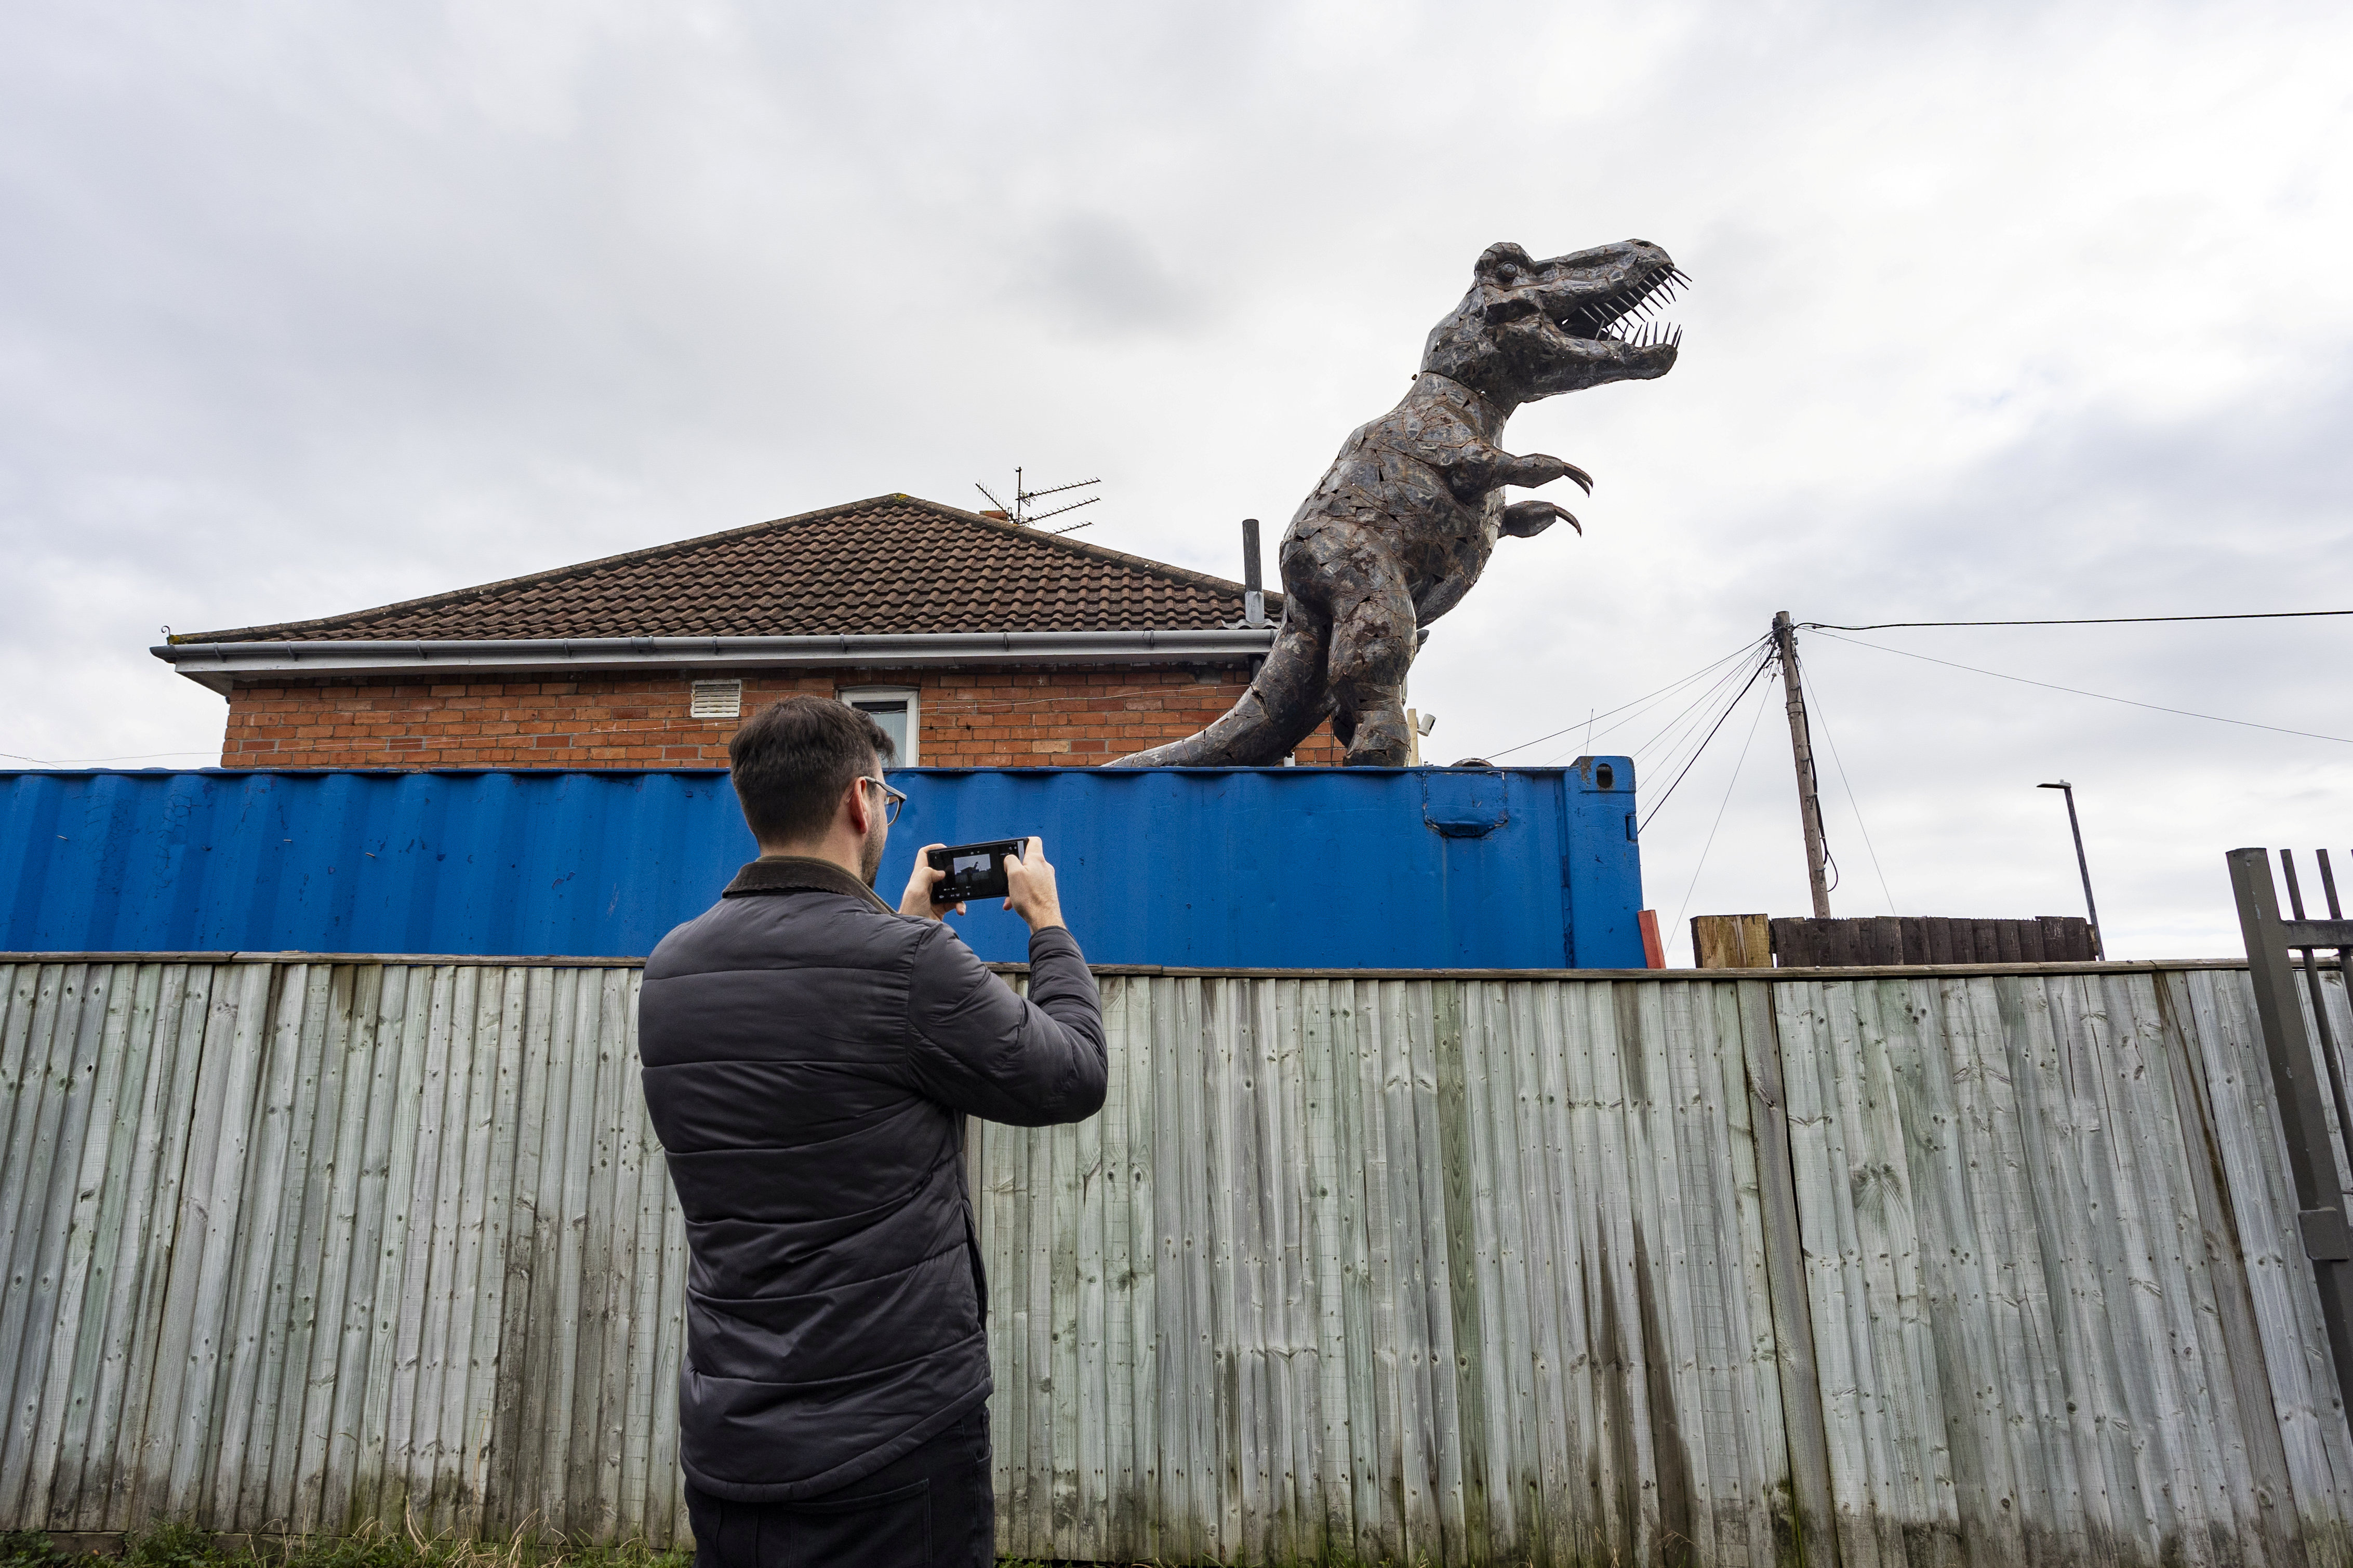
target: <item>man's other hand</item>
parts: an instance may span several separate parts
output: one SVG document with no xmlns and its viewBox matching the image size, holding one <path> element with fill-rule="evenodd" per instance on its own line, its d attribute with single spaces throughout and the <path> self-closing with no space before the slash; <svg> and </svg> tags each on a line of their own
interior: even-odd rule
<svg viewBox="0 0 2353 1568">
<path fill-rule="evenodd" d="M 1022 856 L 1007 858 L 1006 864 L 1009 894 L 1003 907 L 1018 912 L 1034 932 L 1064 924 L 1053 866 L 1044 858 L 1041 838 L 1029 837 Z"/>
<path fill-rule="evenodd" d="M 933 888 L 946 877 L 947 873 L 932 866 L 929 860 L 929 851 L 947 847 L 943 844 L 931 844 L 917 849 L 912 873 L 899 906 L 899 912 L 906 918 L 942 919 L 948 907 L 934 903 L 931 897 Z M 965 904 L 959 902 L 951 907 L 959 914 L 965 913 Z M 1049 888 L 1050 893 L 1051 886 L 1050 870 Z"/>
</svg>

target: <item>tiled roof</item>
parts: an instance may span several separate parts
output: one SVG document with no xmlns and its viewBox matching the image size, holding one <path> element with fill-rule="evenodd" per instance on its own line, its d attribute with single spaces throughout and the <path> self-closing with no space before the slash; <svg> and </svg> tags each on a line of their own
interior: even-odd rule
<svg viewBox="0 0 2353 1568">
<path fill-rule="evenodd" d="M 1210 629 L 1237 622 L 1242 615 L 1241 584 L 903 495 L 889 495 L 484 585 L 313 620 L 181 635 L 174 642 L 510 639 L 681 636 Z M 1280 614 L 1280 595 L 1268 594 L 1270 616 Z"/>
</svg>

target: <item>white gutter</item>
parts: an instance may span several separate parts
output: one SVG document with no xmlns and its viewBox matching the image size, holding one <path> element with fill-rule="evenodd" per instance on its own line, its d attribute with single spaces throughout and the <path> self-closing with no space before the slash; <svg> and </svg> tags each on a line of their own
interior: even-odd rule
<svg viewBox="0 0 2353 1568">
<path fill-rule="evenodd" d="M 1268 654 L 1275 633 L 1269 628 L 1103 632 L 1032 632 L 426 641 L 175 642 L 149 649 L 185 676 L 227 696 L 235 681 L 276 677 L 426 671 L 525 673 L 565 669 L 835 667 L 905 668 L 909 667 L 1176 663 L 1242 660 Z"/>
</svg>

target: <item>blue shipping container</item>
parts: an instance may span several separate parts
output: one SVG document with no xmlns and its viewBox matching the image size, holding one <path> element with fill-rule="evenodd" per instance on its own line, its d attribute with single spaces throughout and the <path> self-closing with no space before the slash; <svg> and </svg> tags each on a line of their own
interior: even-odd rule
<svg viewBox="0 0 2353 1568">
<path fill-rule="evenodd" d="M 248 771 L 0 773 L 0 949 L 15 952 L 255 951 L 606 957 L 643 956 L 668 930 L 707 908 L 742 862 L 756 854 L 723 771 L 251 772 Z M 900 770 L 892 778 L 909 795 L 878 883 L 894 901 L 919 846 L 1039 835 L 1059 871 L 1066 911 L 1092 962 L 1213 968 L 1641 968 L 1641 886 L 1631 762 L 1605 756 L 1564 770 Z M 992 961 L 1027 957 L 1018 919 L 992 906 L 957 921 L 976 951 Z"/>
</svg>

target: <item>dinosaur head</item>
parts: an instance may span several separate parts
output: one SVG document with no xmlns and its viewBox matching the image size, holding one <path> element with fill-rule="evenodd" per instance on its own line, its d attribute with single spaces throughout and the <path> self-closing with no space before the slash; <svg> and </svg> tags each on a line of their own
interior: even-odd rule
<svg viewBox="0 0 2353 1568">
<path fill-rule="evenodd" d="M 1681 330 L 1646 318 L 1688 282 L 1663 249 L 1646 241 L 1630 240 L 1549 259 L 1534 259 L 1515 243 L 1492 245 L 1477 260 L 1472 291 L 1428 338 L 1421 368 L 1463 383 L 1508 405 L 1617 381 L 1662 376 L 1675 363 Z"/>
</svg>

